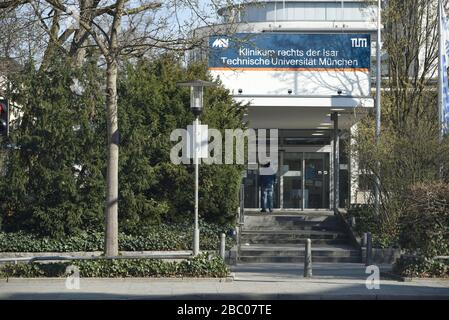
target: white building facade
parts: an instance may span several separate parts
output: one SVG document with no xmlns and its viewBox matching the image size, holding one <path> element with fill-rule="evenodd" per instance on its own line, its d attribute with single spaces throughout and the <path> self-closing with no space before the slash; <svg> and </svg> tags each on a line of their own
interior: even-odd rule
<svg viewBox="0 0 449 320">
<path fill-rule="evenodd" d="M 235 100 L 249 105 L 246 119 L 248 127 L 256 129 L 278 129 L 279 163 L 274 198 L 274 210 L 328 210 L 363 202 L 367 193 L 360 182 L 357 161 L 349 156 L 347 148 L 358 121 L 374 108 L 372 85 L 374 76 L 377 23 L 377 4 L 361 0 L 330 1 L 316 0 L 263 1 L 224 8 L 219 12 L 223 19 L 222 23 L 196 30 L 197 35 L 208 35 L 208 50 L 192 52 L 194 59 L 207 57 L 211 75 L 220 79 L 224 86 L 229 89 Z M 249 163 L 243 180 L 244 188 L 244 206 L 246 210 L 260 210 L 259 164 Z"/>
</svg>

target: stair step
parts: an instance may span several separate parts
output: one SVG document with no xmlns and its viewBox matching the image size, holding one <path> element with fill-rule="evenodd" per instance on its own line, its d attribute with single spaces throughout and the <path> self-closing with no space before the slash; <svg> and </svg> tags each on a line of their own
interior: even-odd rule
<svg viewBox="0 0 449 320">
<path fill-rule="evenodd" d="M 292 227 L 294 226 L 282 227 L 280 228 L 271 226 L 267 227 L 263 226 L 258 226 L 256 227 L 249 227 L 251 228 L 246 227 L 243 231 L 264 231 L 268 229 L 288 232 L 289 231 L 323 231 L 338 232 L 342 232 L 343 230 L 341 227 L 337 226 L 333 227 L 311 226 L 298 226 Z"/>
<path fill-rule="evenodd" d="M 240 256 L 239 259 L 240 262 L 251 263 L 304 263 L 304 257 L 296 256 Z M 361 263 L 361 256 L 341 257 L 312 256 L 312 262 L 327 263 Z"/>
<path fill-rule="evenodd" d="M 255 250 L 247 249 L 241 251 L 240 254 L 242 256 L 273 256 L 277 257 L 281 256 L 290 257 L 304 257 L 305 254 L 304 250 L 300 251 L 301 250 L 292 251 L 294 250 L 280 251 L 271 251 Z M 312 257 L 359 257 L 361 256 L 360 252 L 355 250 L 349 251 L 312 251 Z"/>
<path fill-rule="evenodd" d="M 334 216 L 330 217 L 308 216 L 299 216 L 277 215 L 261 215 L 259 216 L 256 215 L 252 216 L 244 216 L 244 223 L 247 225 L 264 225 L 275 224 L 279 225 L 304 224 L 314 225 L 323 224 L 330 224 L 328 225 L 337 224 L 340 222 L 339 218 Z"/>
<path fill-rule="evenodd" d="M 242 235 L 256 234 L 260 234 L 289 235 L 293 234 L 308 235 L 345 235 L 345 233 L 340 231 L 333 231 L 321 229 L 322 230 L 296 230 L 298 229 L 292 230 L 271 229 L 257 230 L 250 230 L 244 227 L 241 232 Z"/>
<path fill-rule="evenodd" d="M 303 230 L 296 230 L 292 231 L 278 230 L 250 231 L 246 230 L 241 232 L 241 243 L 250 242 L 248 243 L 266 242 L 275 244 L 276 243 L 283 243 L 287 242 L 300 243 L 306 239 L 310 239 L 314 242 L 318 240 L 347 240 L 348 236 L 344 233 L 338 232 L 325 231 Z"/>
<path fill-rule="evenodd" d="M 306 231 L 328 231 L 339 232 L 343 231 L 342 225 L 340 219 L 335 216 L 324 216 L 320 217 L 315 215 L 305 217 L 303 216 L 280 215 L 282 216 L 270 215 L 260 215 L 258 216 L 253 216 L 245 217 L 244 225 L 244 229 L 250 231 L 278 230 L 292 231 L 290 230 L 299 231 L 303 230 Z"/>
<path fill-rule="evenodd" d="M 245 213 L 243 227 L 240 233 L 240 244 L 239 261 L 261 263 L 274 262 L 283 262 L 304 263 L 305 247 L 305 239 L 312 239 L 312 261 L 319 262 L 339 262 L 343 263 L 356 262 L 360 263 L 362 259 L 360 250 L 352 246 L 348 235 L 340 218 L 331 212 L 285 212 L 263 213 L 255 212 Z"/>
<path fill-rule="evenodd" d="M 278 256 L 282 255 L 291 256 L 304 256 L 305 252 L 305 245 L 242 245 L 240 248 L 240 254 L 243 256 L 254 256 L 258 255 L 273 256 Z M 316 245 L 312 247 L 312 256 L 332 256 L 339 257 L 360 256 L 361 252 L 353 247 L 346 245 Z"/>
<path fill-rule="evenodd" d="M 289 245 L 287 244 L 295 245 L 299 245 L 304 244 L 306 239 L 276 239 L 275 241 L 272 239 L 241 239 L 241 245 L 248 244 L 252 245 L 259 244 L 265 244 L 270 245 L 268 244 Z M 331 245 L 346 244 L 349 242 L 345 237 L 340 239 L 313 239 L 312 242 L 313 245 Z"/>
<path fill-rule="evenodd" d="M 275 210 L 271 213 L 267 212 L 263 213 L 257 210 L 245 210 L 244 214 L 245 218 L 248 217 L 283 217 L 281 216 L 287 217 L 300 218 L 313 220 L 330 218 L 332 219 L 339 218 L 334 215 L 333 211 L 325 211 L 315 210 L 305 211 L 285 210 L 283 211 Z"/>
</svg>

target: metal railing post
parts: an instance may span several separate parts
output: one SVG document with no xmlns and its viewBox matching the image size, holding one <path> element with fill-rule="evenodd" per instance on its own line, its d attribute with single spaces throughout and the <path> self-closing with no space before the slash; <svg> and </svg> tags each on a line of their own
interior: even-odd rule
<svg viewBox="0 0 449 320">
<path fill-rule="evenodd" d="M 224 261 L 225 259 L 225 255 L 226 241 L 226 237 L 225 233 L 221 233 L 220 242 L 220 256 L 221 256 Z"/>
<path fill-rule="evenodd" d="M 241 243 L 240 238 L 241 234 L 241 230 L 244 223 L 244 183 L 241 183 L 239 195 L 239 213 L 237 229 L 236 241 L 237 245 L 236 260 L 237 263 L 239 261 L 240 253 L 240 247 Z"/>
<path fill-rule="evenodd" d="M 372 261 L 372 236 L 371 232 L 368 232 L 366 235 L 366 266 L 367 266 L 371 265 Z"/>
<path fill-rule="evenodd" d="M 312 257 L 311 244 L 311 240 L 309 239 L 306 240 L 305 250 L 304 269 L 304 277 L 307 278 L 311 278 L 312 276 Z"/>
<path fill-rule="evenodd" d="M 244 222 L 244 184 L 242 183 L 240 187 L 240 194 L 239 201 L 240 199 L 239 216 L 239 224 L 243 224 Z"/>
</svg>

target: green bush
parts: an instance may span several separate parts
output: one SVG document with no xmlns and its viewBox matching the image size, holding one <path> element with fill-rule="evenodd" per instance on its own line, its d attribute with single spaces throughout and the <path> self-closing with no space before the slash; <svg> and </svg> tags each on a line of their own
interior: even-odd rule
<svg viewBox="0 0 449 320">
<path fill-rule="evenodd" d="M 68 265 L 69 264 L 61 263 L 35 264 L 16 264 L 8 263 L 0 266 L 0 277 L 6 278 L 17 277 L 60 277 L 65 275 L 65 271 Z"/>
<path fill-rule="evenodd" d="M 414 255 L 410 256 L 403 256 L 395 262 L 394 268 L 394 272 L 400 275 L 410 277 L 449 277 L 449 266 L 447 260 L 435 260 L 434 256 L 449 255 L 449 184 L 438 182 L 417 183 L 408 189 L 406 200 L 406 209 L 399 220 L 400 232 L 400 243 L 402 248 Z"/>
<path fill-rule="evenodd" d="M 7 264 L 0 267 L 0 277 L 62 277 L 67 276 L 66 268 L 71 265 L 78 267 L 80 277 L 109 277 L 113 278 L 120 277 L 225 277 L 229 275 L 229 269 L 221 257 L 210 255 L 204 253 L 194 258 L 177 262 L 173 262 L 154 259 L 123 259 L 79 260 L 72 263 L 54 263 L 12 264 Z"/>
<path fill-rule="evenodd" d="M 416 256 L 401 256 L 395 263 L 393 267 L 393 272 L 399 275 L 407 277 L 449 277 L 449 267 L 448 263 L 440 260 L 434 260 L 429 258 Z"/>
<path fill-rule="evenodd" d="M 415 253 L 430 258 L 440 255 L 449 255 L 449 184 L 438 182 L 417 183 L 408 190 L 407 205 L 407 209 L 402 216 L 400 220 L 401 234 L 401 246 L 410 252 Z"/>
<path fill-rule="evenodd" d="M 100 85 L 104 78 L 104 70 L 98 68 L 96 61 L 87 62 L 81 69 L 72 69 L 63 58 L 52 61 L 52 66 L 45 70 L 37 70 L 30 65 L 12 77 L 11 99 L 21 106 L 21 118 L 15 123 L 8 142 L 18 147 L 7 151 L 0 181 L 0 213 L 3 231 L 16 232 L 21 230 L 55 238 L 78 234 L 87 229 L 102 231 L 104 226 L 105 183 L 107 157 L 104 91 Z M 194 121 L 190 108 L 190 90 L 177 87 L 177 82 L 198 78 L 211 80 L 205 64 L 186 67 L 175 57 L 166 55 L 152 60 L 143 59 L 133 64 L 126 64 L 120 72 L 118 91 L 120 142 L 119 173 L 119 227 L 121 232 L 136 233 L 144 226 L 192 221 L 194 204 L 194 167 L 190 165 L 176 165 L 170 161 L 170 150 L 177 143 L 169 140 L 173 129 L 185 128 Z M 200 218 L 211 223 L 225 225 L 235 223 L 242 165 L 205 165 L 200 167 Z M 205 91 L 203 113 L 200 120 L 215 129 L 243 128 L 244 107 L 232 100 L 228 90 L 220 85 Z M 70 88 L 77 78 L 85 91 L 80 95 L 74 94 Z"/>
<path fill-rule="evenodd" d="M 353 205 L 347 212 L 348 219 L 354 217 L 356 221 L 355 228 L 354 226 L 354 231 L 360 236 L 365 232 L 369 231 L 373 232 L 374 230 L 378 229 L 378 222 L 375 216 L 371 206 L 367 205 Z"/>
<path fill-rule="evenodd" d="M 355 233 L 359 236 L 362 236 L 366 232 L 371 232 L 372 236 L 373 246 L 379 248 L 385 248 L 399 245 L 398 244 L 398 237 L 396 232 L 388 232 L 382 228 L 382 223 L 380 223 L 380 218 L 375 214 L 373 206 L 369 205 L 355 205 L 348 210 L 347 215 L 347 219 L 355 218 L 356 223 L 354 229 Z"/>
<path fill-rule="evenodd" d="M 78 234 L 79 235 L 60 238 L 52 238 L 29 234 L 23 232 L 11 233 L 0 232 L 0 252 L 63 252 L 86 251 L 102 251 L 104 247 L 104 235 L 102 232 L 90 231 L 86 231 Z M 123 251 L 180 250 L 191 250 L 193 241 L 193 230 L 191 225 L 183 224 L 175 225 L 164 225 L 157 227 L 152 227 L 142 228 L 139 234 L 129 234 L 119 233 L 119 250 Z M 200 223 L 200 245 L 202 250 L 216 250 L 219 246 L 219 237 L 220 233 L 226 232 L 226 228 L 211 224 Z M 233 238 L 227 237 L 227 247 L 230 248 L 234 243 Z"/>
<path fill-rule="evenodd" d="M 384 215 L 377 216 L 374 211 L 373 205 L 362 205 L 356 206 L 348 210 L 347 218 L 355 217 L 356 221 L 355 230 L 360 236 L 364 232 L 370 231 L 373 236 L 373 241 L 375 245 L 380 247 L 395 246 L 397 245 L 411 253 L 421 255 L 430 258 L 440 255 L 449 255 L 449 183 L 429 181 L 414 184 L 405 191 L 401 212 L 395 222 L 394 226 L 383 223 Z"/>
<path fill-rule="evenodd" d="M 414 241 L 414 228 L 419 229 L 421 224 L 425 224 L 427 229 L 430 225 L 419 215 L 426 215 L 423 210 L 417 214 L 410 215 L 409 211 L 417 211 L 412 208 L 415 196 L 411 191 L 411 187 L 421 183 L 431 184 L 440 178 L 441 172 L 444 181 L 449 181 L 449 138 L 445 137 L 441 143 L 438 138 L 438 125 L 437 118 L 434 113 L 437 109 L 428 108 L 423 104 L 422 112 L 407 112 L 391 111 L 406 101 L 393 90 L 383 96 L 382 133 L 380 137 L 376 137 L 376 125 L 375 117 L 370 115 L 361 120 L 358 125 L 357 130 L 352 137 L 354 143 L 350 143 L 350 154 L 358 160 L 358 170 L 363 173 L 369 184 L 369 189 L 373 190 L 378 181 L 380 204 L 378 213 L 374 215 L 375 201 L 374 192 L 365 193 L 367 203 L 358 222 L 362 225 L 362 232 L 371 231 L 375 242 L 382 246 L 397 245 L 402 247 L 407 245 L 408 240 Z M 404 229 L 404 224 L 413 216 L 412 222 Z M 424 205 L 428 200 L 422 196 L 420 201 Z M 426 89 L 423 93 L 426 97 L 429 93 Z M 411 106 L 408 102 L 404 106 Z M 401 123 L 394 123 L 399 119 Z M 394 99 L 401 97 L 400 101 Z M 428 230 L 434 230 L 433 226 Z M 393 97 L 389 94 L 394 92 Z"/>
</svg>

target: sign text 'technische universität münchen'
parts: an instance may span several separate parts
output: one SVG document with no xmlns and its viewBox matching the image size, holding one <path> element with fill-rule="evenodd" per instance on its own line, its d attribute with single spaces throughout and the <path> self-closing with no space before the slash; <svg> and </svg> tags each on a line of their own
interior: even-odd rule
<svg viewBox="0 0 449 320">
<path fill-rule="evenodd" d="M 255 67 L 268 68 L 346 68 L 369 69 L 370 65 L 370 34 L 236 34 L 231 37 L 215 36 L 210 38 L 210 47 L 214 49 L 209 58 L 209 65 L 210 69 L 221 68 L 248 68 Z"/>
<path fill-rule="evenodd" d="M 310 87 L 304 87 L 297 89 L 307 91 L 298 93 L 317 92 L 316 88 L 334 90 L 330 89 L 333 85 L 335 75 L 339 76 L 338 85 L 349 88 L 354 88 L 354 82 L 358 81 L 357 85 L 363 92 L 350 93 L 363 95 L 369 88 L 369 75 L 371 60 L 371 43 L 369 34 L 306 34 L 284 33 L 260 33 L 256 34 L 246 33 L 240 33 L 229 36 L 213 36 L 209 38 L 209 69 L 221 77 L 224 82 L 228 81 L 231 86 L 237 83 L 242 87 L 244 78 L 247 82 L 258 77 L 262 83 L 262 78 L 268 78 L 260 74 L 252 78 L 247 72 L 253 73 L 258 71 L 275 72 L 282 72 L 282 85 L 279 77 L 270 79 L 270 87 L 278 85 L 280 90 L 289 86 L 288 79 L 288 74 L 292 72 L 298 77 L 298 71 Z M 244 71 L 241 76 L 226 74 L 230 71 Z M 311 87 L 314 83 L 315 88 Z"/>
</svg>

